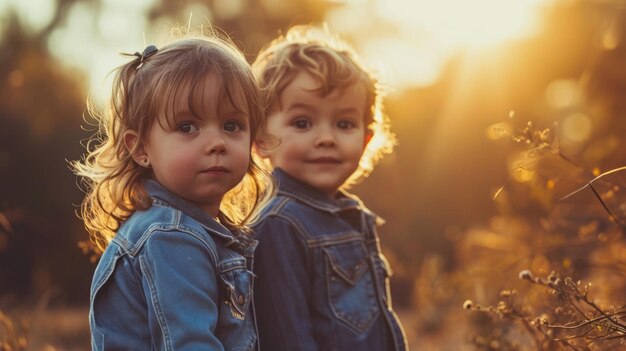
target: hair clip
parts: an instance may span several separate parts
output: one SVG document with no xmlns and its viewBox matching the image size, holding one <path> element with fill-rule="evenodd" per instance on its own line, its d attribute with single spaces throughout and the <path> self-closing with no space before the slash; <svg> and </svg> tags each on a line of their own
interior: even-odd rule
<svg viewBox="0 0 626 351">
<path fill-rule="evenodd" d="M 133 55 L 139 58 L 140 62 L 138 66 L 137 65 L 137 69 L 141 67 L 146 60 L 158 52 L 158 48 L 154 45 L 148 45 L 143 51 L 142 53 L 136 52 Z"/>
</svg>

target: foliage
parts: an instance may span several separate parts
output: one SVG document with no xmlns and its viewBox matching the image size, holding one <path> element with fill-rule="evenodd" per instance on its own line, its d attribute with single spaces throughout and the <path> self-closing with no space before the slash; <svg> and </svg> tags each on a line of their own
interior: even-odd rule
<svg viewBox="0 0 626 351">
<path fill-rule="evenodd" d="M 519 272 L 521 279 L 546 288 L 551 296 L 525 288 L 520 292 L 516 289 L 501 290 L 498 305 L 485 307 L 468 300 L 463 305 L 464 309 L 487 312 L 496 318 L 489 318 L 487 324 L 501 332 L 487 334 L 484 325 L 476 325 L 472 340 L 478 349 L 547 350 L 605 350 L 618 348 L 626 343 L 626 312 L 623 277 L 626 272 L 623 213 L 624 203 L 620 196 L 623 189 L 621 184 L 605 184 L 606 191 L 599 190 L 597 183 L 604 182 L 604 178 L 625 169 L 621 167 L 596 176 L 579 189 L 559 198 L 554 194 L 556 174 L 546 173 L 542 166 L 561 160 L 571 167 L 572 162 L 561 153 L 555 140 L 549 141 L 550 129 L 535 130 L 530 122 L 513 140 L 530 146 L 523 158 L 529 162 L 518 163 L 512 173 L 529 171 L 539 180 L 530 183 L 530 191 L 536 191 L 537 184 L 546 184 L 536 195 L 537 202 L 545 204 L 547 217 L 541 219 L 541 227 L 527 227 L 511 236 L 515 229 L 511 222 L 505 223 L 498 234 L 515 240 L 500 241 L 500 250 L 509 251 L 506 258 L 493 253 L 474 260 L 473 265 L 483 265 L 482 276 L 503 279 L 488 287 L 494 289 L 511 282 L 484 264 L 496 257 L 510 263 L 510 270 L 529 265 L 534 269 Z M 561 203 L 578 195 L 587 188 L 592 193 L 591 204 L 599 203 L 605 212 L 592 210 L 590 204 L 581 203 L 565 206 Z M 546 278 L 534 277 L 531 270 L 542 272 L 550 271 Z M 611 201 L 621 203 L 617 216 L 611 208 Z M 594 300 L 589 297 L 591 283 L 596 287 Z M 584 284 L 571 276 L 587 279 L 590 283 Z M 526 223 L 532 222 L 532 218 L 525 218 Z M 495 198 L 505 189 L 500 188 Z M 507 269 L 501 263 L 498 267 Z"/>
<path fill-rule="evenodd" d="M 14 322 L 11 318 L 0 311 L 0 351 L 21 351 L 27 349 L 27 339 L 25 335 L 16 327 Z"/>
<path fill-rule="evenodd" d="M 516 300 L 517 290 L 504 290 L 500 292 L 501 299 L 495 307 L 491 306 L 485 307 L 475 304 L 469 299 L 463 305 L 464 309 L 489 313 L 503 321 L 499 324 L 514 323 L 523 328 L 533 341 L 533 349 L 540 350 L 602 350 L 617 349 L 625 343 L 626 333 L 626 306 L 602 308 L 589 297 L 590 284 L 584 284 L 580 281 L 575 282 L 569 277 L 562 278 L 552 271 L 547 278 L 534 277 L 530 271 L 520 271 L 520 278 L 550 289 L 549 304 L 557 307 L 536 317 L 532 316 L 533 309 Z M 489 347 L 496 345 L 510 345 L 509 349 L 519 349 L 519 344 L 505 339 L 492 338 L 489 342 Z M 474 340 L 477 346 L 488 346 L 477 336 Z"/>
</svg>

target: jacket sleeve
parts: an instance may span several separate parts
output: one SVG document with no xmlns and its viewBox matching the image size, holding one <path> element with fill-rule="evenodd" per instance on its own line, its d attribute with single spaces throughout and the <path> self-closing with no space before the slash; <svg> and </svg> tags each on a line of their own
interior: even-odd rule
<svg viewBox="0 0 626 351">
<path fill-rule="evenodd" d="M 139 257 L 144 293 L 148 302 L 150 328 L 154 347 L 159 350 L 224 350 L 223 346 L 215 335 L 218 316 L 219 300 L 216 270 L 210 258 L 209 249 L 204 242 L 190 234 L 173 231 L 153 233 L 145 244 L 144 253 Z"/>
<path fill-rule="evenodd" d="M 318 350 L 311 321 L 310 303 L 311 299 L 311 285 L 306 243 L 302 237 L 288 221 L 279 217 L 270 216 L 261 221 L 254 229 L 256 238 L 259 242 L 255 255 L 255 263 L 254 267 L 256 275 L 254 295 L 259 334 L 260 349 L 279 351 L 284 350 Z"/>
</svg>

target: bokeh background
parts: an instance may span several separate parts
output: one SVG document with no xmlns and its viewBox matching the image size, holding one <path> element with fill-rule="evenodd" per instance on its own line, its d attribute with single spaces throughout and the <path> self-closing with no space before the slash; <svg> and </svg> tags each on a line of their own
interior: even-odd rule
<svg viewBox="0 0 626 351">
<path fill-rule="evenodd" d="M 67 162 L 82 157 L 84 142 L 94 132 L 85 106 L 88 99 L 97 105 L 105 103 L 110 85 L 107 73 L 127 60 L 118 53 L 139 51 L 162 36 L 173 24 L 197 28 L 211 24 L 232 37 L 251 63 L 259 49 L 294 24 L 324 24 L 352 44 L 368 64 L 378 70 L 387 84 L 386 110 L 399 141 L 396 151 L 382 161 L 371 177 L 352 189 L 387 222 L 380 230 L 383 249 L 394 269 L 392 284 L 393 299 L 414 350 L 542 349 L 524 324 L 541 313 L 557 319 L 552 311 L 561 302 L 547 298 L 546 288 L 518 280 L 518 272 L 525 268 L 540 276 L 552 272 L 594 283 L 592 291 L 600 307 L 614 310 L 626 304 L 626 246 L 622 237 L 626 210 L 623 172 L 612 173 L 567 199 L 561 198 L 607 171 L 626 165 L 626 2 L 616 0 L 328 0 L 3 0 L 0 4 L 0 312 L 0 350 L 89 350 L 87 305 L 94 260 L 79 244 L 88 238 L 75 212 L 83 196 Z M 496 305 L 502 289 L 516 289 L 523 312 L 522 319 L 462 309 L 465 300 Z M 589 350 L 598 345 L 585 341 Z"/>
</svg>

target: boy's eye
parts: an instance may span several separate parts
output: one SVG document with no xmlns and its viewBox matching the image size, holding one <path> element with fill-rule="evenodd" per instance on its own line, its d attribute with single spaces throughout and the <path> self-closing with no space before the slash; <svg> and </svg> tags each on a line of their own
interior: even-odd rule
<svg viewBox="0 0 626 351">
<path fill-rule="evenodd" d="M 199 130 L 195 125 L 189 122 L 185 122 L 178 125 L 177 130 L 183 133 L 188 134 L 196 132 Z"/>
<path fill-rule="evenodd" d="M 337 122 L 337 127 L 341 129 L 351 129 L 356 127 L 354 123 L 350 121 L 344 120 Z"/>
<path fill-rule="evenodd" d="M 293 122 L 293 126 L 298 129 L 306 129 L 310 127 L 311 126 L 311 122 L 307 120 L 301 119 L 299 120 L 295 120 L 297 121 Z"/>
<path fill-rule="evenodd" d="M 243 129 L 243 127 L 241 123 L 236 121 L 229 121 L 224 124 L 224 130 L 230 132 L 235 132 Z"/>
</svg>

